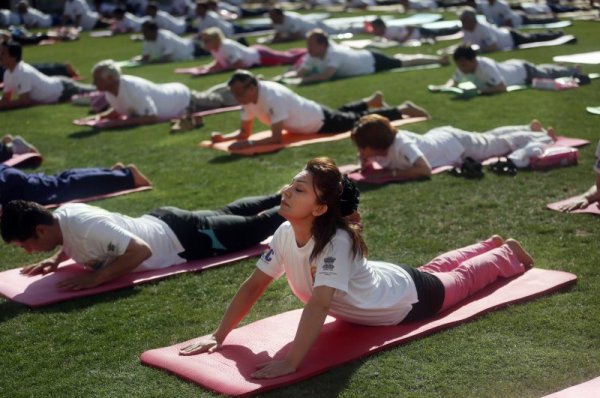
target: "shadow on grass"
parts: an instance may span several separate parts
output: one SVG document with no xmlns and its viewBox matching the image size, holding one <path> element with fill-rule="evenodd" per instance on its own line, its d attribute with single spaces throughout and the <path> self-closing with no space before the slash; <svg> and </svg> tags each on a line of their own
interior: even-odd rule
<svg viewBox="0 0 600 398">
<path fill-rule="evenodd" d="M 67 313 L 80 310 L 100 303 L 109 302 L 130 297 L 140 292 L 139 288 L 134 287 L 130 287 L 86 297 L 80 297 L 70 300 L 52 304 L 43 307 L 31 308 L 24 304 L 8 300 L 0 304 L 0 323 L 11 319 L 28 312 L 35 312 L 39 314 L 60 313 Z"/>
<path fill-rule="evenodd" d="M 111 133 L 127 131 L 132 130 L 140 126 L 130 126 L 128 127 L 124 127 L 107 129 L 103 129 L 91 128 L 74 132 L 69 134 L 68 137 L 72 139 L 80 139 L 89 138 L 97 135 L 101 133 Z"/>
<path fill-rule="evenodd" d="M 422 178 L 403 181 L 396 181 L 387 183 L 379 184 L 371 184 L 359 182 L 356 184 L 359 189 L 361 193 L 379 190 L 385 187 L 390 184 L 402 184 L 425 183 L 429 182 L 432 179 L 429 177 L 424 177 Z"/>
</svg>

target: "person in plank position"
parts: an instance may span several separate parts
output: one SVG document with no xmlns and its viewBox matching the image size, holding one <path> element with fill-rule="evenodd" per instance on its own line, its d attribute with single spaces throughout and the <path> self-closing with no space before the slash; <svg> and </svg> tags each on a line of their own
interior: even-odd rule
<svg viewBox="0 0 600 398">
<path fill-rule="evenodd" d="M 90 269 L 85 275 L 67 279 L 59 283 L 58 288 L 69 290 L 80 290 L 94 287 L 110 281 L 128 273 L 164 268 L 189 261 L 242 250 L 256 245 L 271 235 L 284 220 L 278 213 L 281 197 L 279 193 L 267 196 L 243 198 L 215 211 L 208 210 L 188 211 L 172 207 L 162 207 L 140 217 L 135 218 L 84 204 L 63 204 L 54 213 L 34 202 L 18 200 L 9 202 L 3 207 L 0 222 L 0 230 L 4 241 L 21 247 L 28 252 L 46 252 L 61 247 L 53 256 L 40 262 L 23 267 L 22 273 L 27 275 L 44 274 L 55 271 L 61 262 L 70 258 Z"/>
<path fill-rule="evenodd" d="M 279 83 L 259 80 L 250 72 L 243 70 L 237 70 L 229 80 L 228 85 L 235 98 L 242 106 L 240 131 L 225 135 L 215 132 L 212 136 L 212 142 L 222 142 L 228 140 L 238 140 L 229 147 L 233 149 L 241 149 L 256 145 L 276 144 L 281 143 L 283 130 L 295 133 L 342 133 L 350 130 L 361 116 L 365 114 L 375 113 L 383 115 L 392 120 L 400 119 L 405 115 L 409 117 L 429 117 L 428 113 L 423 109 L 408 101 L 396 107 L 388 107 L 383 100 L 383 95 L 379 92 L 368 98 L 347 104 L 335 110 L 300 96 Z M 254 118 L 258 118 L 262 122 L 270 127 L 272 136 L 261 140 L 248 140 L 252 130 Z"/>
<path fill-rule="evenodd" d="M 457 304 L 470 295 L 499 279 L 519 275 L 533 264 L 533 260 L 517 241 L 510 239 L 505 241 L 498 235 L 476 244 L 441 255 L 419 269 L 407 266 L 367 260 L 367 248 L 357 223 L 358 191 L 348 179 L 344 179 L 333 161 L 328 158 L 316 158 L 309 161 L 306 166 L 283 191 L 279 213 L 287 220 L 278 228 L 271 243 L 258 262 L 257 267 L 238 290 L 213 334 L 184 347 L 179 351 L 180 355 L 191 355 L 218 350 L 227 344 L 227 336 L 240 322 L 274 279 L 285 274 L 294 294 L 305 304 L 295 337 L 282 360 L 271 360 L 251 375 L 256 378 L 273 378 L 292 373 L 302 366 L 302 362 L 320 333 L 327 315 L 355 323 L 373 326 L 393 325 L 428 318 Z"/>
</svg>

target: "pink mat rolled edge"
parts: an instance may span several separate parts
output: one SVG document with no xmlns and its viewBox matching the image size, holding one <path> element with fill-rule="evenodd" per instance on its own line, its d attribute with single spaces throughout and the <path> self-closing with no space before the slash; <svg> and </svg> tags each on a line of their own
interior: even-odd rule
<svg viewBox="0 0 600 398">
<path fill-rule="evenodd" d="M 574 210 L 564 214 L 569 214 L 573 213 L 580 214 L 589 214 L 600 215 L 600 204 L 596 203 L 591 203 L 587 207 L 579 209 Z M 548 209 L 560 212 L 559 208 L 563 205 L 573 202 L 576 200 L 581 198 L 581 196 L 575 196 L 558 202 L 547 204 Z"/>
<path fill-rule="evenodd" d="M 293 374 L 270 380 L 259 380 L 249 377 L 256 369 L 256 364 L 284 356 L 287 348 L 294 337 L 302 310 L 291 311 L 255 322 L 232 331 L 225 341 L 222 349 L 216 353 L 184 357 L 178 355 L 178 349 L 196 340 L 194 339 L 167 347 L 146 351 L 141 356 L 141 362 L 146 365 L 165 370 L 185 379 L 222 394 L 237 396 L 255 394 L 298 382 L 324 372 L 331 368 L 367 355 L 458 325 L 487 312 L 553 292 L 576 282 L 576 275 L 565 272 L 538 269 L 534 268 L 513 279 L 499 281 L 473 296 L 463 304 L 430 320 L 389 327 L 370 327 L 351 324 L 328 317 L 320 335 L 300 368 Z"/>
<path fill-rule="evenodd" d="M 597 398 L 600 394 L 600 377 L 596 378 L 588 381 L 568 388 L 564 390 L 542 397 L 544 398 Z"/>
<path fill-rule="evenodd" d="M 62 280 L 88 272 L 86 269 L 69 259 L 60 265 L 58 271 L 51 274 L 30 276 L 20 274 L 20 268 L 0 272 L 0 295 L 10 300 L 21 303 L 33 308 L 39 307 L 76 298 L 94 295 L 165 278 L 174 275 L 190 272 L 197 272 L 202 270 L 227 264 L 261 254 L 266 246 L 262 244 L 237 252 L 189 262 L 161 269 L 127 274 L 117 279 L 94 288 L 77 291 L 61 291 L 55 286 Z"/>
<path fill-rule="evenodd" d="M 41 164 L 43 159 L 42 155 L 38 153 L 26 153 L 24 154 L 20 154 L 14 155 L 9 159 L 3 162 L 4 165 L 12 167 L 17 167 L 23 164 L 26 164 L 30 162 L 34 162 L 37 165 Z"/>
</svg>

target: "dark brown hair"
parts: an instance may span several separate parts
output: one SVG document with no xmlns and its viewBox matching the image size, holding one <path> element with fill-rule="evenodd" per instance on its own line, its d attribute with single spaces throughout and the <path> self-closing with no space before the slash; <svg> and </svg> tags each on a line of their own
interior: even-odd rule
<svg viewBox="0 0 600 398">
<path fill-rule="evenodd" d="M 396 134 L 396 130 L 387 118 L 376 114 L 366 115 L 359 120 L 351 133 L 351 138 L 358 148 L 371 148 L 377 150 L 384 150 L 390 147 L 394 141 Z"/>
<path fill-rule="evenodd" d="M 321 253 L 334 236 L 338 228 L 347 232 L 352 240 L 352 250 L 353 256 L 362 255 L 366 256 L 368 251 L 367 246 L 360 233 L 360 226 L 354 223 L 350 224 L 344 216 L 348 216 L 350 211 L 356 211 L 359 199 L 358 189 L 344 189 L 344 185 L 351 182 L 343 178 L 334 161 L 326 157 L 320 157 L 310 160 L 304 169 L 313 177 L 313 186 L 319 203 L 327 206 L 327 211 L 315 219 L 312 226 L 312 234 L 315 244 L 309 259 L 312 261 Z M 342 213 L 341 202 L 353 202 L 351 206 L 344 205 L 346 215 Z"/>
</svg>

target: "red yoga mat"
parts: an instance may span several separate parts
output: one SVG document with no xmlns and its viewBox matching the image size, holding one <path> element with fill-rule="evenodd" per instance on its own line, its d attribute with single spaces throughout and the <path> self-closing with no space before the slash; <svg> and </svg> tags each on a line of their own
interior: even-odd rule
<svg viewBox="0 0 600 398">
<path fill-rule="evenodd" d="M 485 313 L 516 303 L 527 301 L 542 295 L 548 294 L 576 282 L 576 274 L 534 268 L 515 278 L 499 281 L 474 295 L 461 305 L 443 313 L 432 319 L 398 326 L 374 327 L 355 325 L 328 317 L 319 337 L 297 372 L 278 378 L 268 380 L 254 379 L 250 376 L 256 369 L 256 365 L 274 358 L 284 357 L 295 335 L 301 312 L 297 310 L 273 316 L 236 329 L 227 337 L 221 350 L 210 354 L 205 353 L 193 356 L 178 356 L 178 350 L 196 340 L 191 340 L 171 346 L 147 351 L 140 356 L 143 364 L 165 370 L 221 394 L 237 396 L 255 394 L 295 383 L 324 372 L 334 367 L 367 355 L 458 325 Z"/>
<path fill-rule="evenodd" d="M 129 194 L 134 193 L 141 192 L 154 189 L 152 186 L 143 186 L 139 187 L 99 195 L 92 196 L 79 198 L 69 201 L 69 203 L 85 203 L 98 200 L 120 196 Z M 54 208 L 59 206 L 64 203 L 57 204 L 49 204 L 44 207 L 50 208 Z"/>
<path fill-rule="evenodd" d="M 199 142 L 199 146 L 240 155 L 244 155 L 248 156 L 252 155 L 275 152 L 287 147 L 297 147 L 317 143 L 328 142 L 346 139 L 350 138 L 350 131 L 337 134 L 328 134 L 316 133 L 308 134 L 292 133 L 283 131 L 283 143 L 256 146 L 252 146 L 241 150 L 230 150 L 229 147 L 234 141 L 228 141 L 217 143 L 213 143 L 209 140 Z M 393 126 L 399 126 L 424 121 L 428 119 L 424 117 L 415 117 L 397 120 L 391 122 Z M 249 140 L 258 140 L 272 136 L 270 129 L 250 135 Z"/>
<path fill-rule="evenodd" d="M 548 395 L 542 398 L 597 398 L 600 394 L 600 377 L 591 380 L 555 393 Z"/>
<path fill-rule="evenodd" d="M 264 249 L 265 245 L 258 245 L 238 252 L 185 263 L 157 270 L 130 273 L 112 281 L 94 288 L 77 291 L 61 291 L 55 285 L 64 280 L 88 272 L 84 267 L 69 260 L 61 264 L 56 272 L 45 275 L 26 276 L 20 273 L 20 269 L 12 269 L 0 273 L 0 295 L 17 302 L 33 307 L 39 307 L 76 298 L 94 295 L 164 278 L 181 273 L 196 272 L 206 269 L 227 264 L 261 254 Z"/>
</svg>

